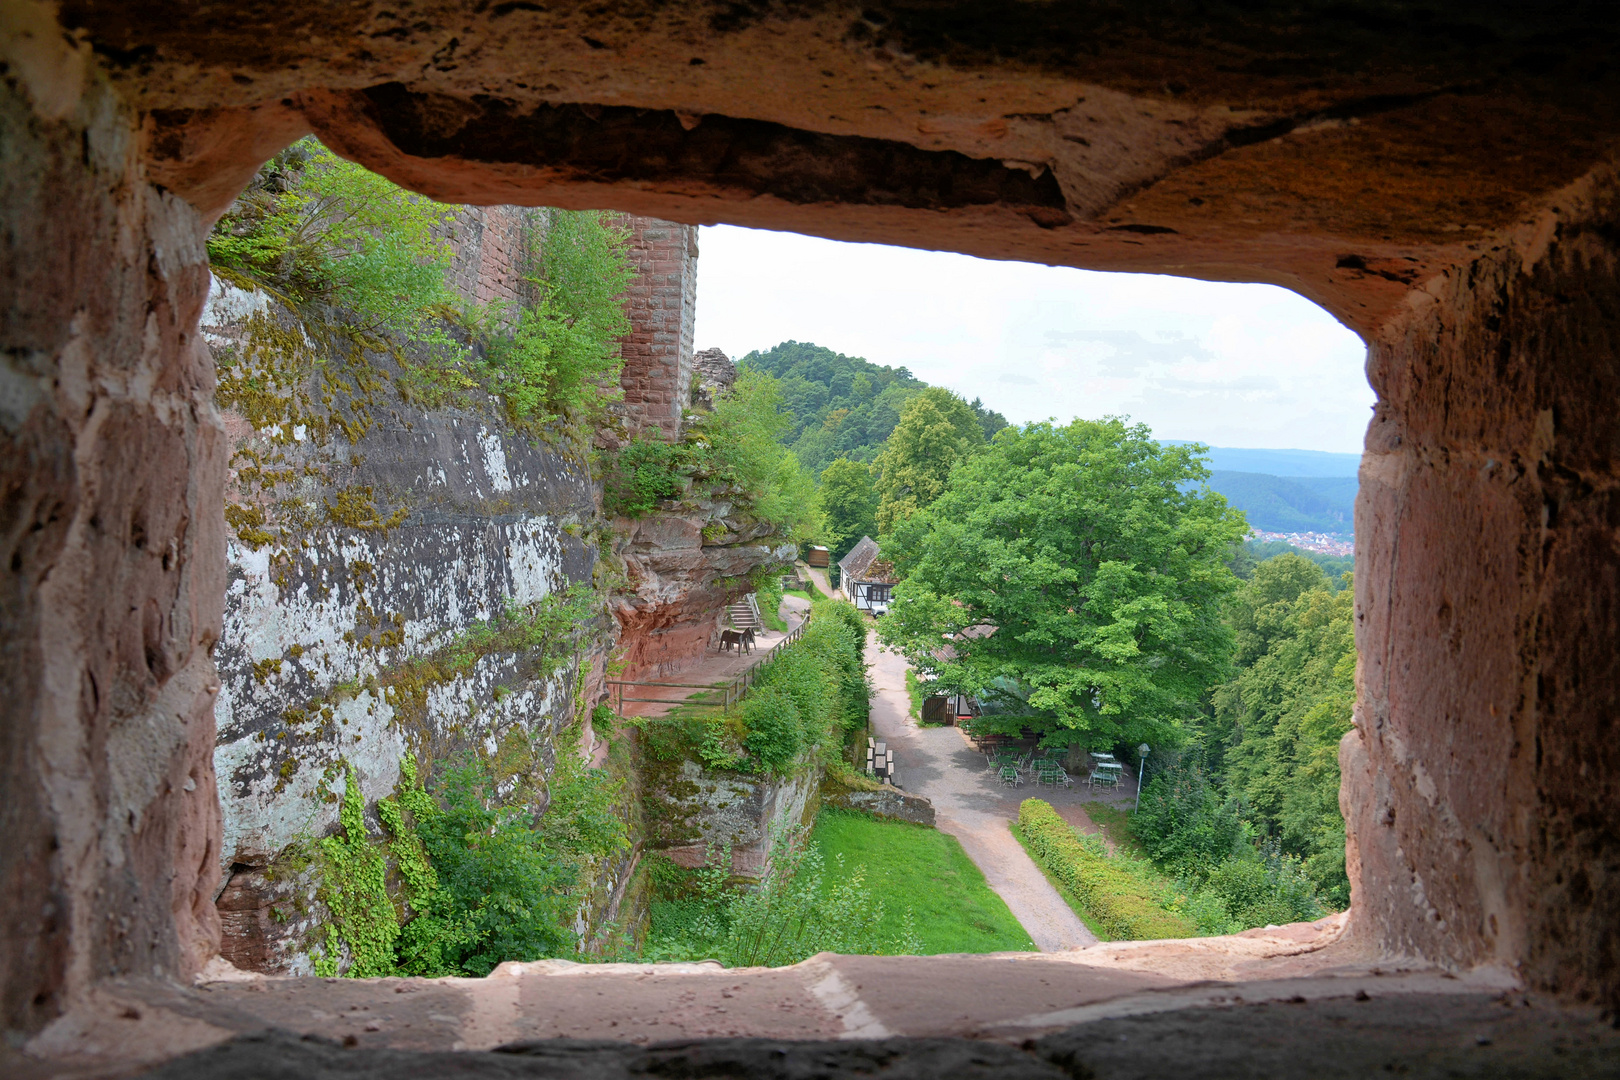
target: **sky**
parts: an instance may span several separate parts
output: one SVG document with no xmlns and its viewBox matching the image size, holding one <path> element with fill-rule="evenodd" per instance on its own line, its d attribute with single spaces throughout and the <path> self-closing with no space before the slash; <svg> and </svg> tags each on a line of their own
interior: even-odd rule
<svg viewBox="0 0 1620 1080">
<path fill-rule="evenodd" d="M 788 340 L 811 342 L 882 365 L 905 366 L 918 378 L 982 401 L 1014 422 L 1124 415 L 1149 425 L 1155 436 L 1232 447 L 1360 452 L 1374 397 L 1364 375 L 1365 347 L 1357 336 L 1312 302 L 1278 286 L 1205 282 L 1164 276 L 1091 272 L 723 226 L 700 230 L 695 347 L 719 347 L 733 360 Z"/>
</svg>

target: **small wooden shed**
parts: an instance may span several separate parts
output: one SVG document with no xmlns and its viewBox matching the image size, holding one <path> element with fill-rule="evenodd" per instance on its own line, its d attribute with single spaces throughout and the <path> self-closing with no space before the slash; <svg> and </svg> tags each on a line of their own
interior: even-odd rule
<svg viewBox="0 0 1620 1080">
<path fill-rule="evenodd" d="M 819 568 L 828 568 L 830 564 L 830 551 L 827 547 L 816 545 L 809 545 L 806 561 L 810 567 Z"/>
</svg>

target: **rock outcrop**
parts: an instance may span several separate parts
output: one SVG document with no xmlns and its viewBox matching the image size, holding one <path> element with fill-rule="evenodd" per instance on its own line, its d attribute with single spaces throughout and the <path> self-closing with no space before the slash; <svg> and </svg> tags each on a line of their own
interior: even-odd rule
<svg viewBox="0 0 1620 1080">
<path fill-rule="evenodd" d="M 936 810 L 929 799 L 891 787 L 886 787 L 876 790 L 852 790 L 833 793 L 823 791 L 822 807 L 852 810 L 878 817 L 932 827 L 936 825 Z"/>
<path fill-rule="evenodd" d="M 735 364 L 720 348 L 710 348 L 695 352 L 693 359 L 694 378 L 691 397 L 692 406 L 702 409 L 712 409 L 716 400 L 730 391 L 737 379 L 737 369 Z"/>
<path fill-rule="evenodd" d="M 228 581 L 223 632 L 215 655 L 221 686 L 215 710 L 223 840 L 217 856 L 224 876 L 222 954 L 240 966 L 272 971 L 308 971 L 303 945 L 315 919 L 307 877 L 274 865 L 295 843 L 333 830 L 346 775 L 353 774 L 368 804 L 393 792 L 406 754 L 427 766 L 470 748 L 499 756 L 507 773 L 544 783 L 558 730 L 576 719 L 580 645 L 560 637 L 551 656 L 468 637 L 496 620 L 519 618 L 576 584 L 591 585 L 595 564 L 596 496 L 585 464 L 512 430 L 493 399 L 425 410 L 399 395 L 407 374 L 384 340 L 362 349 L 329 326 L 309 326 L 262 294 L 218 282 L 201 326 L 224 371 L 220 394 L 232 457 L 227 489 Z M 281 387 L 282 396 L 266 402 L 256 387 Z"/>
<path fill-rule="evenodd" d="M 660 679 L 695 663 L 715 644 L 725 606 L 753 589 L 753 577 L 771 567 L 791 564 L 797 553 L 796 545 L 783 542 L 769 523 L 757 521 L 742 508 L 744 493 L 719 492 L 676 499 L 644 518 L 614 522 L 615 554 L 629 585 L 613 598 L 620 629 L 620 658 L 625 664 L 625 679 Z M 684 421 L 711 410 L 716 399 L 728 392 L 737 380 L 736 365 L 718 349 L 708 349 L 667 369 L 692 385 L 680 412 Z"/>
<path fill-rule="evenodd" d="M 718 859 L 723 848 L 730 847 L 732 871 L 743 876 L 756 877 L 765 869 L 774 841 L 790 836 L 793 829 L 811 824 L 820 805 L 821 771 L 819 765 L 805 760 L 782 776 L 760 776 L 712 771 L 691 760 L 683 760 L 670 769 L 653 769 L 646 777 L 647 844 L 681 866 L 696 867 Z"/>
</svg>

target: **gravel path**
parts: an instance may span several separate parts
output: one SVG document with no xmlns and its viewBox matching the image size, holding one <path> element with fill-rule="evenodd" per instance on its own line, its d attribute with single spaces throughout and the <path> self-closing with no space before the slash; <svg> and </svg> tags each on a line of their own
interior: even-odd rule
<svg viewBox="0 0 1620 1080">
<path fill-rule="evenodd" d="M 934 804 L 939 828 L 957 837 L 996 893 L 1000 895 L 1041 951 L 1052 952 L 1094 944 L 1098 940 L 1054 889 L 1010 832 L 1009 823 L 1016 819 L 1020 800 L 1036 793 L 1034 788 L 1009 789 L 1001 785 L 985 765 L 985 760 L 955 727 L 922 728 L 910 719 L 903 658 L 881 647 L 874 634 L 868 637 L 868 651 L 875 690 L 871 720 L 875 734 L 896 750 L 896 771 L 903 789 L 928 797 Z M 1079 804 L 1096 796 L 1078 786 L 1073 789 L 1040 788 L 1040 797 L 1053 803 L 1067 820 L 1089 824 Z"/>
</svg>

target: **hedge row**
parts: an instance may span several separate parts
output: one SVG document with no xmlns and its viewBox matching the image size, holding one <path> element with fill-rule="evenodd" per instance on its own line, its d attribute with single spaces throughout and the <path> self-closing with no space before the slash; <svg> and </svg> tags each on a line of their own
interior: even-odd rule
<svg viewBox="0 0 1620 1080">
<path fill-rule="evenodd" d="M 1021 803 L 1018 822 L 1028 849 L 1038 862 L 1080 902 L 1096 927 L 1112 940 L 1148 940 L 1197 936 L 1199 930 L 1191 920 L 1163 908 L 1156 896 L 1163 888 L 1135 873 L 1128 864 L 1088 848 L 1065 820 L 1045 800 L 1029 799 Z"/>
</svg>

